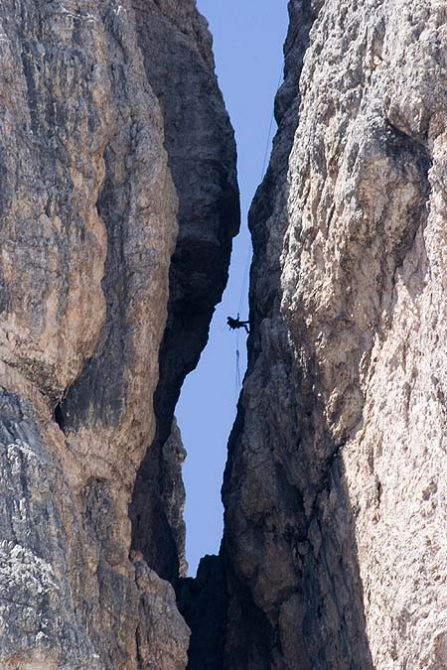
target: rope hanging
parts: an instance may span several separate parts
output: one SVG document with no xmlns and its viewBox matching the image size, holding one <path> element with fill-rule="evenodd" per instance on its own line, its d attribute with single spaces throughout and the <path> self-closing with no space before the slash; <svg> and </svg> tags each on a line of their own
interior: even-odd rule
<svg viewBox="0 0 447 670">
<path fill-rule="evenodd" d="M 240 322 L 240 313 L 242 309 L 244 297 L 246 293 L 247 287 L 250 264 L 252 253 L 251 243 L 249 245 L 245 266 L 238 308 L 237 319 L 235 320 L 229 317 L 228 321 L 230 328 L 236 328 L 236 370 L 235 393 L 235 401 L 237 402 L 242 386 L 242 382 L 240 366 L 239 333 L 239 329 L 245 322 Z M 261 181 L 263 180 L 269 154 L 274 118 L 274 107 L 270 119 L 261 175 Z M 276 89 L 276 95 L 279 90 L 283 76 L 284 67 L 282 65 Z M 230 325 L 231 321 L 241 325 L 233 326 Z M 248 334 L 248 326 L 246 330 Z"/>
<path fill-rule="evenodd" d="M 249 272 L 250 263 L 252 255 L 252 249 L 250 243 L 248 248 L 242 284 L 238 309 L 238 313 L 241 312 L 243 300 L 246 292 Z M 262 169 L 261 174 L 261 182 L 264 177 L 267 162 L 269 154 L 269 150 L 271 141 L 274 118 L 274 109 L 273 107 L 270 119 L 267 140 L 265 149 Z M 282 65 L 277 85 L 275 97 L 278 92 L 283 78 L 284 67 Z"/>
<path fill-rule="evenodd" d="M 235 396 L 235 403 L 237 404 L 238 399 L 241 389 L 242 384 L 241 380 L 240 363 L 240 357 L 239 344 L 238 339 L 239 335 L 237 334 L 236 357 L 236 373 Z"/>
</svg>

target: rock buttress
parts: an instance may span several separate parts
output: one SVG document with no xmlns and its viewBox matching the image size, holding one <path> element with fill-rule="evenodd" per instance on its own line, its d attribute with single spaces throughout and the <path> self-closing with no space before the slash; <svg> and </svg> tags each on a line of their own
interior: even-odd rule
<svg viewBox="0 0 447 670">
<path fill-rule="evenodd" d="M 447 657 L 445 508 L 446 402 L 446 213 L 447 12 L 444 2 L 417 0 L 409 6 L 397 0 L 303 2 L 290 2 L 291 25 L 286 48 L 286 78 L 276 103 L 279 126 L 269 170 L 249 213 L 254 245 L 254 259 L 251 273 L 249 363 L 232 438 L 223 491 L 226 514 L 222 558 L 228 580 L 229 602 L 224 668 L 247 670 L 393 670 L 421 667 L 438 670 L 447 666 Z"/>
<path fill-rule="evenodd" d="M 173 588 L 148 567 L 137 547 L 131 552 L 131 526 L 128 510 L 137 470 L 155 434 L 156 422 L 153 399 L 159 378 L 159 353 L 168 317 L 169 273 L 178 231 L 178 199 L 172 175 L 178 160 L 175 138 L 168 129 L 156 95 L 163 99 L 162 81 L 155 93 L 132 5 L 126 0 L 44 2 L 40 0 L 5 1 L 0 7 L 0 177 L 1 181 L 0 350 L 0 457 L 2 461 L 0 484 L 0 666 L 6 670 L 142 670 L 156 666 L 162 670 L 184 670 L 189 631 L 177 610 Z M 164 487 L 164 505 L 171 525 L 181 537 L 181 492 Z M 164 452 L 165 462 L 182 461 L 183 455 L 175 430 Z M 220 234 L 228 257 L 231 234 L 210 223 L 210 249 Z M 177 24 L 190 28 L 182 6 L 178 4 Z M 152 54 L 158 69 L 167 52 Z M 221 175 L 214 155 L 208 169 Z M 216 276 L 223 285 L 226 259 Z M 179 62 L 164 64 L 173 74 Z M 198 242 L 197 263 L 205 256 Z M 197 13 L 194 20 L 208 38 Z M 196 181 L 208 177 L 197 168 Z M 188 62 L 182 62 L 182 73 L 188 74 Z M 145 21 L 157 20 L 149 11 Z M 190 257 L 196 250 L 185 245 Z M 178 156 L 186 150 L 180 142 Z"/>
</svg>

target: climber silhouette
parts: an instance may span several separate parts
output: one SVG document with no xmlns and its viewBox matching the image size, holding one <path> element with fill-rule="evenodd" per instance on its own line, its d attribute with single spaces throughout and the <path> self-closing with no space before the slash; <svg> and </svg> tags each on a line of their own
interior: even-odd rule
<svg viewBox="0 0 447 670">
<path fill-rule="evenodd" d="M 235 330 L 237 329 L 244 328 L 248 335 L 249 331 L 248 327 L 249 321 L 240 321 L 239 316 L 239 314 L 236 319 L 235 319 L 231 317 L 227 317 L 227 323 L 231 330 Z"/>
</svg>

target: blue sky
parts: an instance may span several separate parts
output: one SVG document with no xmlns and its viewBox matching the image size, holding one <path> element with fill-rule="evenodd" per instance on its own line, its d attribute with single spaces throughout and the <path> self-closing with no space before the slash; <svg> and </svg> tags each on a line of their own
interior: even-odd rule
<svg viewBox="0 0 447 670">
<path fill-rule="evenodd" d="M 238 169 L 242 211 L 242 230 L 235 242 L 228 287 L 213 319 L 209 343 L 203 354 L 197 370 L 190 374 L 185 383 L 177 410 L 177 417 L 188 456 L 184 469 L 184 477 L 187 493 L 185 516 L 187 531 L 187 555 L 191 575 L 195 575 L 199 559 L 206 554 L 218 552 L 223 529 L 223 511 L 220 495 L 228 439 L 235 416 L 237 392 L 236 349 L 240 350 L 240 367 L 242 376 L 245 368 L 245 335 L 241 332 L 230 332 L 226 326 L 226 316 L 236 316 L 239 309 L 242 318 L 247 318 L 247 283 L 244 279 L 251 247 L 247 226 L 247 212 L 255 191 L 261 180 L 266 148 L 270 154 L 269 128 L 272 116 L 274 97 L 282 71 L 283 61 L 282 47 L 287 29 L 287 0 L 198 0 L 199 9 L 208 20 L 214 37 L 214 48 L 218 78 L 236 135 L 238 150 Z"/>
</svg>

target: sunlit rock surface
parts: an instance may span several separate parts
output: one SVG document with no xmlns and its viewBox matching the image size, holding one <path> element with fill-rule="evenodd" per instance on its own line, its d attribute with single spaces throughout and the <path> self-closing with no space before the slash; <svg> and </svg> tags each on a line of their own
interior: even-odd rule
<svg viewBox="0 0 447 670">
<path fill-rule="evenodd" d="M 148 567 L 139 551 L 131 551 L 130 505 L 137 471 L 155 435 L 157 419 L 153 398 L 159 379 L 159 352 L 174 297 L 191 290 L 187 274 L 168 280 L 173 252 L 188 235 L 197 241 L 185 250 L 189 272 L 194 264 L 200 287 L 208 270 L 206 244 L 220 258 L 212 264 L 216 285 L 209 291 L 208 310 L 195 332 L 202 345 L 196 345 L 194 365 L 206 340 L 211 311 L 224 286 L 232 238 L 238 225 L 234 140 L 214 76 L 209 32 L 194 3 L 136 3 L 135 10 L 128 0 L 79 1 L 7 0 L 0 5 L 0 168 L 1 190 L 0 340 L 1 372 L 0 407 L 0 668 L 7 670 L 135 670 L 140 669 L 181 670 L 186 666 L 189 630 L 177 610 L 173 588 Z M 169 479 L 163 485 L 162 507 L 177 545 L 173 565 L 183 570 L 182 480 Z M 184 453 L 176 430 L 162 452 L 168 471 L 178 478 Z M 189 127 L 192 151 L 169 112 L 170 106 L 179 107 L 179 120 L 190 106 Z M 198 53 L 190 40 L 179 58 L 171 58 L 168 46 L 180 41 L 181 31 L 193 33 Z M 172 80 L 186 82 L 179 99 L 170 102 L 171 90 L 157 71 L 168 71 Z M 196 184 L 197 194 L 181 188 L 181 171 Z M 174 402 L 167 411 L 170 433 Z M 187 82 L 198 80 L 199 92 Z"/>
<path fill-rule="evenodd" d="M 446 497 L 446 324 L 446 226 L 447 10 L 444 2 L 384 0 L 308 2 L 290 2 L 291 25 L 286 48 L 286 80 L 276 103 L 279 129 L 267 177 L 256 196 L 250 215 L 255 251 L 250 290 L 251 312 L 250 359 L 232 439 L 223 492 L 226 509 L 226 527 L 222 557 L 227 569 L 230 593 L 225 668 L 300 670 L 395 670 L 447 668 Z"/>
</svg>

